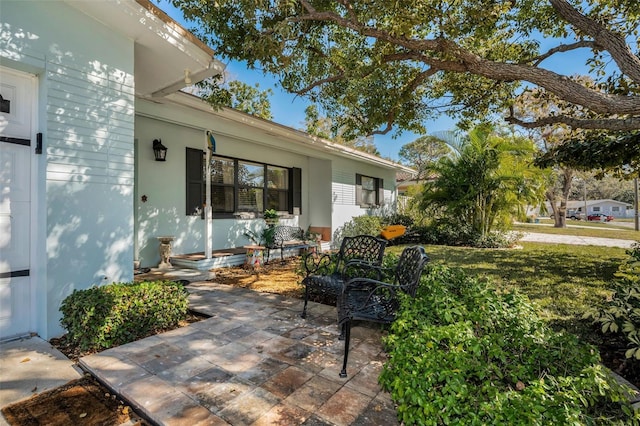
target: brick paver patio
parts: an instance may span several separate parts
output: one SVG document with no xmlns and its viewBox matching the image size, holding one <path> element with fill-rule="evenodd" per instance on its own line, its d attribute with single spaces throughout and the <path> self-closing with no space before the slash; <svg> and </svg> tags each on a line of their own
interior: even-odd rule
<svg viewBox="0 0 640 426">
<path fill-rule="evenodd" d="M 381 345 L 381 331 L 374 326 L 353 327 L 347 379 L 339 378 L 344 343 L 338 340 L 335 307 L 313 303 L 309 305 L 307 320 L 299 318 L 303 301 L 207 282 L 188 285 L 191 309 L 212 316 L 206 320 L 82 358 L 80 364 L 127 400 L 142 414 L 155 423 L 170 425 L 389 425 L 398 424 L 394 407 L 389 395 L 381 390 L 377 382 L 385 357 Z"/>
</svg>

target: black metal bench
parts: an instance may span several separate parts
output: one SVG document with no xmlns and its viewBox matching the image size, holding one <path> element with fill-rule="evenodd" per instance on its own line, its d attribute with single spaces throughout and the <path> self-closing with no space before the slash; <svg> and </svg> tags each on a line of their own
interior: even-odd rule
<svg viewBox="0 0 640 426">
<path fill-rule="evenodd" d="M 349 351 L 351 324 L 353 320 L 361 320 L 382 323 L 390 323 L 394 321 L 399 304 L 398 294 L 402 292 L 414 298 L 424 267 L 429 259 L 422 246 L 409 246 L 403 250 L 394 273 L 394 283 L 389 283 L 367 278 L 353 278 L 346 282 L 337 303 L 338 309 L 338 322 L 341 327 L 345 342 L 343 364 L 340 374 L 343 378 L 347 376 L 346 369 Z"/>
<path fill-rule="evenodd" d="M 301 317 L 306 319 L 306 310 L 310 294 L 321 296 L 324 301 L 328 300 L 335 302 L 342 289 L 344 282 L 350 277 L 360 276 L 379 277 L 379 269 L 371 267 L 381 266 L 387 241 L 368 235 L 359 235 L 354 237 L 344 237 L 339 252 L 331 254 L 326 253 L 319 256 L 308 255 L 304 260 L 304 266 L 306 275 L 302 282 L 305 287 L 305 298 L 303 310 Z"/>
<path fill-rule="evenodd" d="M 274 227 L 274 229 L 271 241 L 266 243 L 266 263 L 268 263 L 271 250 L 280 249 L 281 262 L 284 262 L 284 251 L 287 249 L 298 249 L 307 248 L 311 245 L 304 239 L 305 233 L 300 227 L 280 225 Z"/>
</svg>

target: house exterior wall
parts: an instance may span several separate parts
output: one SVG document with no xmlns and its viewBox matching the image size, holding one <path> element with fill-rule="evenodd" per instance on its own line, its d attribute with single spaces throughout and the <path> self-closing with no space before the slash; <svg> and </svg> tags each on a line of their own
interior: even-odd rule
<svg viewBox="0 0 640 426">
<path fill-rule="evenodd" d="M 383 209 L 364 209 L 355 204 L 355 173 L 384 179 L 386 207 L 391 208 L 395 202 L 395 170 L 385 168 L 298 146 L 273 131 L 260 131 L 248 123 L 233 121 L 220 114 L 202 108 L 200 100 L 196 108 L 174 102 L 188 95 L 178 95 L 173 101 L 160 104 L 138 99 L 136 106 L 136 195 L 135 199 L 136 257 L 142 267 L 154 267 L 160 262 L 158 236 L 170 235 L 175 238 L 172 247 L 173 254 L 184 254 L 205 251 L 204 221 L 201 216 L 186 216 L 186 148 L 205 149 L 205 129 L 212 130 L 216 140 L 216 154 L 284 167 L 296 167 L 302 169 L 302 210 L 300 215 L 281 219 L 281 223 L 300 227 L 306 230 L 310 226 L 331 228 L 331 233 L 355 216 L 379 212 Z M 248 245 L 251 240 L 244 235 L 248 231 L 259 232 L 264 226 L 263 219 L 221 219 L 213 218 L 213 250 Z M 151 142 L 159 138 L 168 149 L 166 162 L 155 162 Z"/>
<path fill-rule="evenodd" d="M 35 284 L 35 330 L 45 339 L 61 334 L 59 305 L 64 298 L 74 290 L 114 281 L 125 281 L 133 279 L 133 127 L 134 121 L 133 42 L 114 33 L 96 21 L 61 2 L 3 2 L 1 16 L 0 61 L 4 66 L 38 75 L 38 113 L 34 131 L 43 133 L 44 153 L 34 158 L 36 176 L 32 190 L 35 211 L 32 220 L 34 261 L 32 265 L 32 280 Z"/>
<path fill-rule="evenodd" d="M 309 158 L 309 166 L 308 193 L 309 193 L 307 209 L 310 226 L 324 228 L 331 227 L 332 197 L 332 160 L 324 159 Z"/>
<path fill-rule="evenodd" d="M 627 203 L 618 202 L 611 200 L 607 200 L 602 202 L 592 204 L 587 206 L 587 215 L 591 214 L 600 213 L 613 216 L 618 218 L 633 217 L 632 210 L 627 210 Z M 614 207 L 617 207 L 617 211 L 614 210 Z"/>
<path fill-rule="evenodd" d="M 336 230 L 354 217 L 369 214 L 381 214 L 395 208 L 395 204 L 397 200 L 397 194 L 395 190 L 395 170 L 385 169 L 362 163 L 355 163 L 346 159 L 338 158 L 333 161 L 332 176 L 332 235 Z M 360 174 L 376 178 L 383 178 L 384 192 L 384 205 L 378 208 L 364 208 L 356 204 L 356 174 Z"/>
<path fill-rule="evenodd" d="M 240 124 L 230 122 L 214 114 L 169 104 L 159 106 L 143 101 L 138 101 L 139 114 L 136 119 L 137 163 L 136 229 L 137 257 L 143 267 L 156 266 L 160 261 L 157 236 L 170 235 L 176 237 L 171 247 L 174 254 L 204 252 L 204 220 L 199 216 L 186 216 L 186 148 L 205 149 L 205 128 L 213 131 L 217 144 L 216 154 L 285 167 L 297 167 L 301 169 L 303 186 L 302 214 L 281 220 L 282 224 L 300 226 L 305 230 L 308 226 L 309 159 L 305 156 L 287 151 L 285 141 L 278 141 L 272 136 L 261 134 Z M 257 232 L 264 227 L 263 219 L 223 219 L 213 218 L 213 250 L 250 244 L 251 240 L 244 234 L 249 231 Z M 152 141 L 158 137 L 168 149 L 166 162 L 155 162 L 152 149 Z M 280 145 L 280 149 L 264 146 L 260 142 L 269 142 Z M 178 118 L 182 124 L 167 121 L 169 117 Z M 142 195 L 146 195 L 146 202 L 142 202 Z"/>
</svg>

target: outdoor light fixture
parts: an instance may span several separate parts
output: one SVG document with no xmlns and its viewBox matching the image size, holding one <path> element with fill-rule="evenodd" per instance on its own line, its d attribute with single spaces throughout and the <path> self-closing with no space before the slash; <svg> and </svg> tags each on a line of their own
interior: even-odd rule
<svg viewBox="0 0 640 426">
<path fill-rule="evenodd" d="M 166 161 L 167 147 L 163 146 L 160 139 L 155 139 L 153 142 L 153 149 L 156 162 L 157 161 Z"/>
<path fill-rule="evenodd" d="M 192 82 L 190 74 L 190 69 L 184 69 L 184 80 L 185 84 L 190 85 L 191 85 Z"/>
</svg>

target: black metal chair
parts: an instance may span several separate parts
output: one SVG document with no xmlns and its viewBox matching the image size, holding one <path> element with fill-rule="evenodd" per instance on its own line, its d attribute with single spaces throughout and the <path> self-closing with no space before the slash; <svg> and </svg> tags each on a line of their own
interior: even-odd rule
<svg viewBox="0 0 640 426">
<path fill-rule="evenodd" d="M 359 235 L 352 237 L 344 237 L 339 252 L 332 254 L 325 253 L 320 256 L 309 255 L 305 257 L 304 264 L 306 275 L 302 282 L 305 287 L 305 298 L 303 310 L 301 317 L 306 319 L 306 313 L 309 296 L 313 294 L 321 296 L 323 300 L 331 300 L 335 302 L 342 289 L 344 282 L 351 277 L 362 276 L 380 278 L 379 271 L 374 267 L 379 267 L 382 262 L 387 241 L 368 235 Z"/>
<path fill-rule="evenodd" d="M 338 301 L 338 322 L 341 327 L 345 342 L 343 364 L 339 377 L 347 377 L 346 369 L 349 351 L 351 325 L 353 320 L 360 320 L 381 323 L 390 323 L 394 321 L 399 304 L 398 294 L 402 292 L 414 298 L 424 267 L 429 259 L 422 246 L 411 246 L 404 249 L 399 260 L 395 271 L 393 284 L 367 278 L 353 278 L 346 282 Z"/>
</svg>

